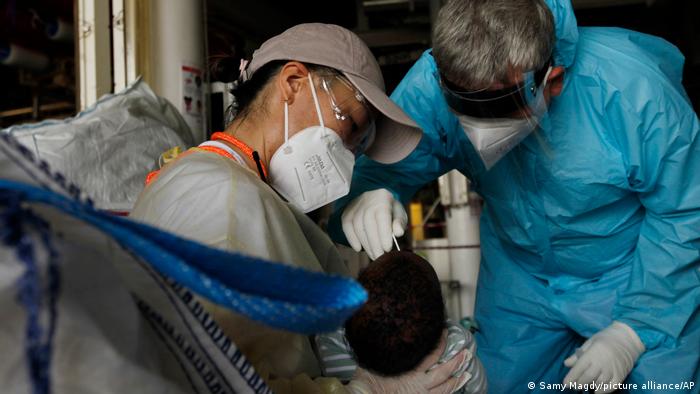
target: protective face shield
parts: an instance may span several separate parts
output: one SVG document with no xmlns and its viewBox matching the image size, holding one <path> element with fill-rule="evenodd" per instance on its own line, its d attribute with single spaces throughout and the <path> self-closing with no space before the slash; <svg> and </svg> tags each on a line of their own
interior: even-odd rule
<svg viewBox="0 0 700 394">
<path fill-rule="evenodd" d="M 349 134 L 347 138 L 344 138 L 344 143 L 346 147 L 355 154 L 355 157 L 359 157 L 374 140 L 376 132 L 376 125 L 373 113 L 367 101 L 362 94 L 353 87 L 351 83 L 341 76 L 336 76 L 331 78 L 321 78 L 321 87 L 327 94 L 332 109 L 338 125 L 338 131 L 342 132 L 343 128 L 340 123 L 346 122 L 350 122 Z M 332 85 L 335 81 L 344 89 L 352 93 L 351 95 L 343 100 L 334 93 Z"/>
<path fill-rule="evenodd" d="M 320 124 L 306 128 L 289 138 L 288 106 L 285 102 L 285 141 L 273 155 L 270 162 L 270 185 L 281 195 L 304 212 L 309 212 L 344 196 L 349 192 L 352 173 L 355 161 L 355 156 L 344 144 L 340 136 L 333 130 L 325 126 L 311 74 L 309 72 L 309 79 L 314 103 Z"/>
<path fill-rule="evenodd" d="M 479 154 L 487 170 L 532 132 L 540 123 L 547 110 L 547 106 L 544 96 L 544 90 L 547 84 L 547 79 L 553 67 L 549 66 L 536 72 L 529 72 L 524 75 L 523 82 L 517 84 L 513 87 L 499 90 L 482 90 L 471 92 L 461 92 L 454 90 L 454 86 L 450 87 L 450 83 L 441 77 L 442 91 L 449 106 L 456 114 L 463 129 Z"/>
</svg>

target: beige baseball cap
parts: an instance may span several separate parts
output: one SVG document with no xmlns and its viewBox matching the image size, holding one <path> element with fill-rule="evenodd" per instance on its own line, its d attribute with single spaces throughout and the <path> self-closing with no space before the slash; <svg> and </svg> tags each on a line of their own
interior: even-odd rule
<svg viewBox="0 0 700 394">
<path fill-rule="evenodd" d="M 341 72 L 380 113 L 376 121 L 376 137 L 365 153 L 373 160 L 387 164 L 398 162 L 410 154 L 418 144 L 423 134 L 415 122 L 387 96 L 380 68 L 375 58 L 365 43 L 356 34 L 338 25 L 315 23 L 308 23 L 295 26 L 263 43 L 253 54 L 252 58 L 241 75 L 243 81 L 251 78 L 255 72 L 270 61 L 281 60 L 294 60 L 329 67 Z"/>
</svg>

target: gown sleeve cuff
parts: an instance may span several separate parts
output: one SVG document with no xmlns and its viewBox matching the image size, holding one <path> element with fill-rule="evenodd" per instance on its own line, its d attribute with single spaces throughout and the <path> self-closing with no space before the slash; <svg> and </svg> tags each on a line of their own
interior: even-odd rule
<svg viewBox="0 0 700 394">
<path fill-rule="evenodd" d="M 634 320 L 618 319 L 618 321 L 626 324 L 633 329 L 638 336 L 645 347 L 647 351 L 655 348 L 665 341 L 666 335 L 659 331 L 651 328 L 644 324 Z"/>
</svg>

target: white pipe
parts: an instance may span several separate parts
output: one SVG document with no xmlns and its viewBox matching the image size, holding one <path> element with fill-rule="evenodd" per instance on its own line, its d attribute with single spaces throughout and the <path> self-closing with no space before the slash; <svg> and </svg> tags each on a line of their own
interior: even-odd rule
<svg viewBox="0 0 700 394">
<path fill-rule="evenodd" d="M 463 174 L 456 171 L 452 171 L 446 175 L 449 188 L 451 205 L 447 208 L 446 215 L 448 246 L 476 245 L 480 244 L 478 211 L 469 206 L 467 181 Z M 449 250 L 450 272 L 451 278 L 460 282 L 460 295 L 461 305 L 460 318 L 468 317 L 473 318 L 480 259 L 480 248 L 454 248 Z"/>
<path fill-rule="evenodd" d="M 74 36 L 74 25 L 59 19 L 50 22 L 46 24 L 46 33 L 49 39 L 53 41 L 64 42 L 68 43 L 73 42 Z"/>
<path fill-rule="evenodd" d="M 153 87 L 157 94 L 166 98 L 178 108 L 190 127 L 196 143 L 204 141 L 206 133 L 206 118 L 207 114 L 205 96 L 206 88 L 204 84 L 205 78 L 204 29 L 203 0 L 153 0 L 151 11 L 151 62 L 153 73 Z"/>
<path fill-rule="evenodd" d="M 25 68 L 35 71 L 40 71 L 46 69 L 49 65 L 49 57 L 39 52 L 21 47 L 14 44 L 10 44 L 1 46 L 0 47 L 0 63 L 4 65 Z"/>
</svg>

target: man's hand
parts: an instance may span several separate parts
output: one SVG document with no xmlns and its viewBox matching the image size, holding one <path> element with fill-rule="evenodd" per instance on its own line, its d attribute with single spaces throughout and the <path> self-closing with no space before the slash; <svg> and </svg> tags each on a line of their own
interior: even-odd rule
<svg viewBox="0 0 700 394">
<path fill-rule="evenodd" d="M 645 351 L 645 347 L 634 330 L 626 324 L 615 321 L 613 324 L 589 338 L 576 352 L 564 361 L 565 366 L 572 368 L 564 379 L 564 384 L 568 385 L 574 382 L 578 384 L 601 383 L 623 383 L 627 376 L 631 371 L 640 355 Z M 612 392 L 612 389 L 606 390 L 596 390 L 596 394 Z"/>
</svg>

